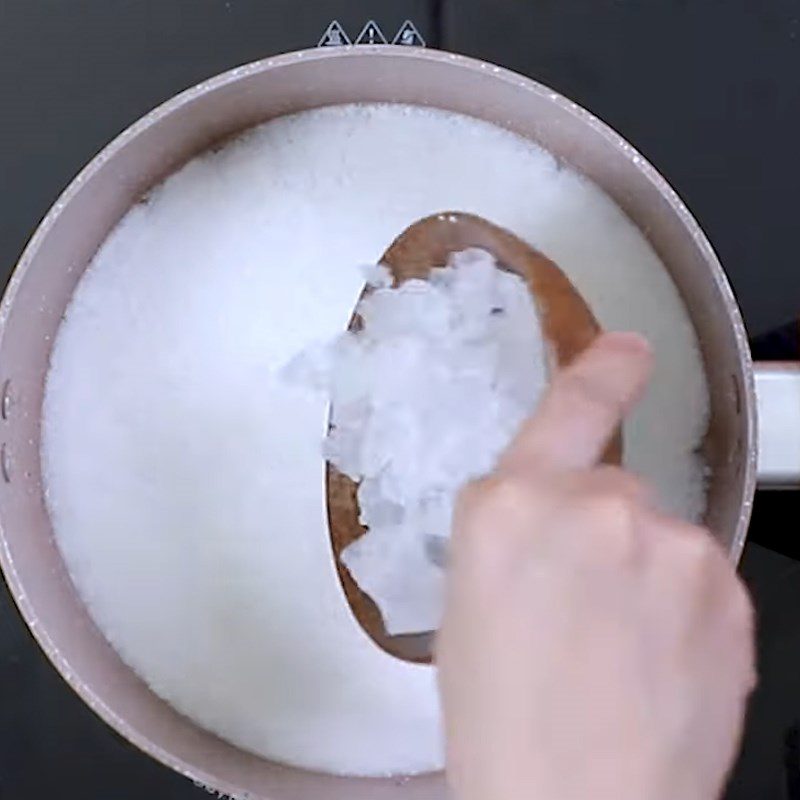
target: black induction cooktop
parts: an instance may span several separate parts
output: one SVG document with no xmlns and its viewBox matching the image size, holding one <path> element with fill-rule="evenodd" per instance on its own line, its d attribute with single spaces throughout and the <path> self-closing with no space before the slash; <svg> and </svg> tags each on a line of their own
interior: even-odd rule
<svg viewBox="0 0 800 800">
<path fill-rule="evenodd" d="M 0 0 L 0 261 L 6 278 L 32 229 L 66 183 L 101 146 L 147 110 L 193 83 L 236 65 L 287 50 L 369 41 L 422 44 L 479 56 L 539 79 L 585 106 L 619 130 L 657 166 L 688 203 L 718 250 L 740 301 L 758 358 L 799 358 L 800 262 L 797 255 L 796 192 L 800 179 L 800 0 L 345 0 Z M 4 590 L 0 594 L 0 800 L 42 800 L 64 796 L 93 800 L 201 800 L 206 794 L 125 744 L 74 696 L 38 651 Z M 796 532 L 800 496 L 791 492 L 758 495 L 742 569 L 758 605 L 761 685 L 752 701 L 742 755 L 728 791 L 729 800 L 800 800 L 800 538 Z"/>
</svg>

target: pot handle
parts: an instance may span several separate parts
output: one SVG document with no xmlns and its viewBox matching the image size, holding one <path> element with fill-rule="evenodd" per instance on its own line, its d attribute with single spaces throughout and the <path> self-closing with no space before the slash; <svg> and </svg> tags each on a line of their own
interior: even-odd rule
<svg viewBox="0 0 800 800">
<path fill-rule="evenodd" d="M 758 451 L 757 472 L 759 488 L 774 489 L 800 489 L 800 362 L 756 362 L 754 369 L 758 424 Z"/>
</svg>

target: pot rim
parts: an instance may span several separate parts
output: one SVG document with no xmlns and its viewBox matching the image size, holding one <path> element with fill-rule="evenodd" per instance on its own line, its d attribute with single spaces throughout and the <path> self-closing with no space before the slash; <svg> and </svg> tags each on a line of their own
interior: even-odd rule
<svg viewBox="0 0 800 800">
<path fill-rule="evenodd" d="M 184 106 L 221 87 L 249 76 L 284 67 L 301 60 L 384 58 L 399 60 L 406 59 L 455 64 L 470 72 L 489 73 L 497 80 L 527 92 L 542 96 L 574 117 L 621 152 L 664 198 L 687 230 L 711 272 L 714 283 L 724 302 L 733 331 L 744 382 L 742 409 L 747 436 L 743 449 L 745 459 L 741 507 L 729 553 L 732 563 L 738 563 L 745 543 L 756 482 L 757 440 L 755 391 L 752 360 L 744 323 L 732 289 L 714 250 L 701 228 L 679 196 L 649 161 L 619 134 L 592 113 L 543 84 L 505 68 L 467 56 L 433 49 L 388 45 L 351 45 L 342 47 L 305 49 L 268 57 L 239 66 L 202 81 L 165 101 L 127 127 L 93 157 L 60 194 L 30 237 L 10 277 L 0 302 L 0 343 L 4 337 L 10 311 L 20 286 L 43 241 L 75 194 L 100 168 L 140 134 Z M 194 764 L 188 763 L 155 743 L 112 710 L 72 669 L 69 662 L 37 621 L 37 616 L 17 571 L 7 542 L 4 525 L 0 519 L 0 564 L 11 594 L 28 628 L 47 657 L 65 681 L 100 718 L 141 751 L 200 785 L 209 786 L 237 797 L 243 791 L 241 787 L 220 785 L 220 781 Z"/>
</svg>

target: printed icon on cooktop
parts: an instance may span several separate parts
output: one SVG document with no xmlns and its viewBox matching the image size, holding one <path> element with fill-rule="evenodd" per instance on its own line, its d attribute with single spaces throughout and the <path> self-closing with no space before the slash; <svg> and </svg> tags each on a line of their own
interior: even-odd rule
<svg viewBox="0 0 800 800">
<path fill-rule="evenodd" d="M 394 45 L 422 47 L 426 47 L 426 43 L 413 21 L 407 18 L 401 25 L 391 42 Z M 334 47 L 352 45 L 352 41 L 339 21 L 334 19 L 327 27 L 318 43 L 318 47 Z M 369 20 L 363 27 L 355 41 L 356 45 L 369 44 L 388 44 L 388 41 L 381 28 L 375 20 Z"/>
<path fill-rule="evenodd" d="M 318 44 L 319 47 L 329 47 L 350 45 L 351 41 L 341 24 L 337 20 L 333 20 L 326 29 Z"/>
<path fill-rule="evenodd" d="M 404 22 L 393 39 L 392 44 L 407 46 L 425 47 L 426 43 L 413 22 L 409 19 Z"/>
<path fill-rule="evenodd" d="M 357 38 L 354 44 L 388 44 L 387 40 L 377 23 L 373 20 L 369 20 L 364 26 L 361 32 Z"/>
</svg>

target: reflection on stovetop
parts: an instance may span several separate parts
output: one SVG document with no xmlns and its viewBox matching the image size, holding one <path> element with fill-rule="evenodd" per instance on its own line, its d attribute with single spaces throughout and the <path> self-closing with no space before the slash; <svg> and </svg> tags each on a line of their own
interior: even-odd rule
<svg viewBox="0 0 800 800">
<path fill-rule="evenodd" d="M 741 755 L 725 800 L 750 800 L 754 798 L 773 800 L 800 800 L 800 537 L 796 533 L 796 521 L 800 515 L 800 495 L 792 491 L 761 491 L 756 494 L 746 550 L 741 563 L 741 572 L 751 590 L 756 605 L 758 622 L 759 684 L 751 701 Z M 800 325 L 793 321 L 751 341 L 754 360 L 762 361 L 792 361 L 800 359 Z"/>
<path fill-rule="evenodd" d="M 758 620 L 758 658 L 759 684 L 751 701 L 742 751 L 727 796 L 727 800 L 751 800 L 755 798 L 782 800 L 798 800 L 800 796 L 800 757 L 798 753 L 798 732 L 800 728 L 800 583 L 800 561 L 750 542 L 745 550 L 741 571 L 753 594 Z M 757 501 L 754 528 L 777 526 L 777 518 L 765 515 L 772 501 L 762 494 Z M 792 504 L 797 509 L 796 495 Z M 784 521 L 783 529 L 791 528 Z"/>
</svg>

